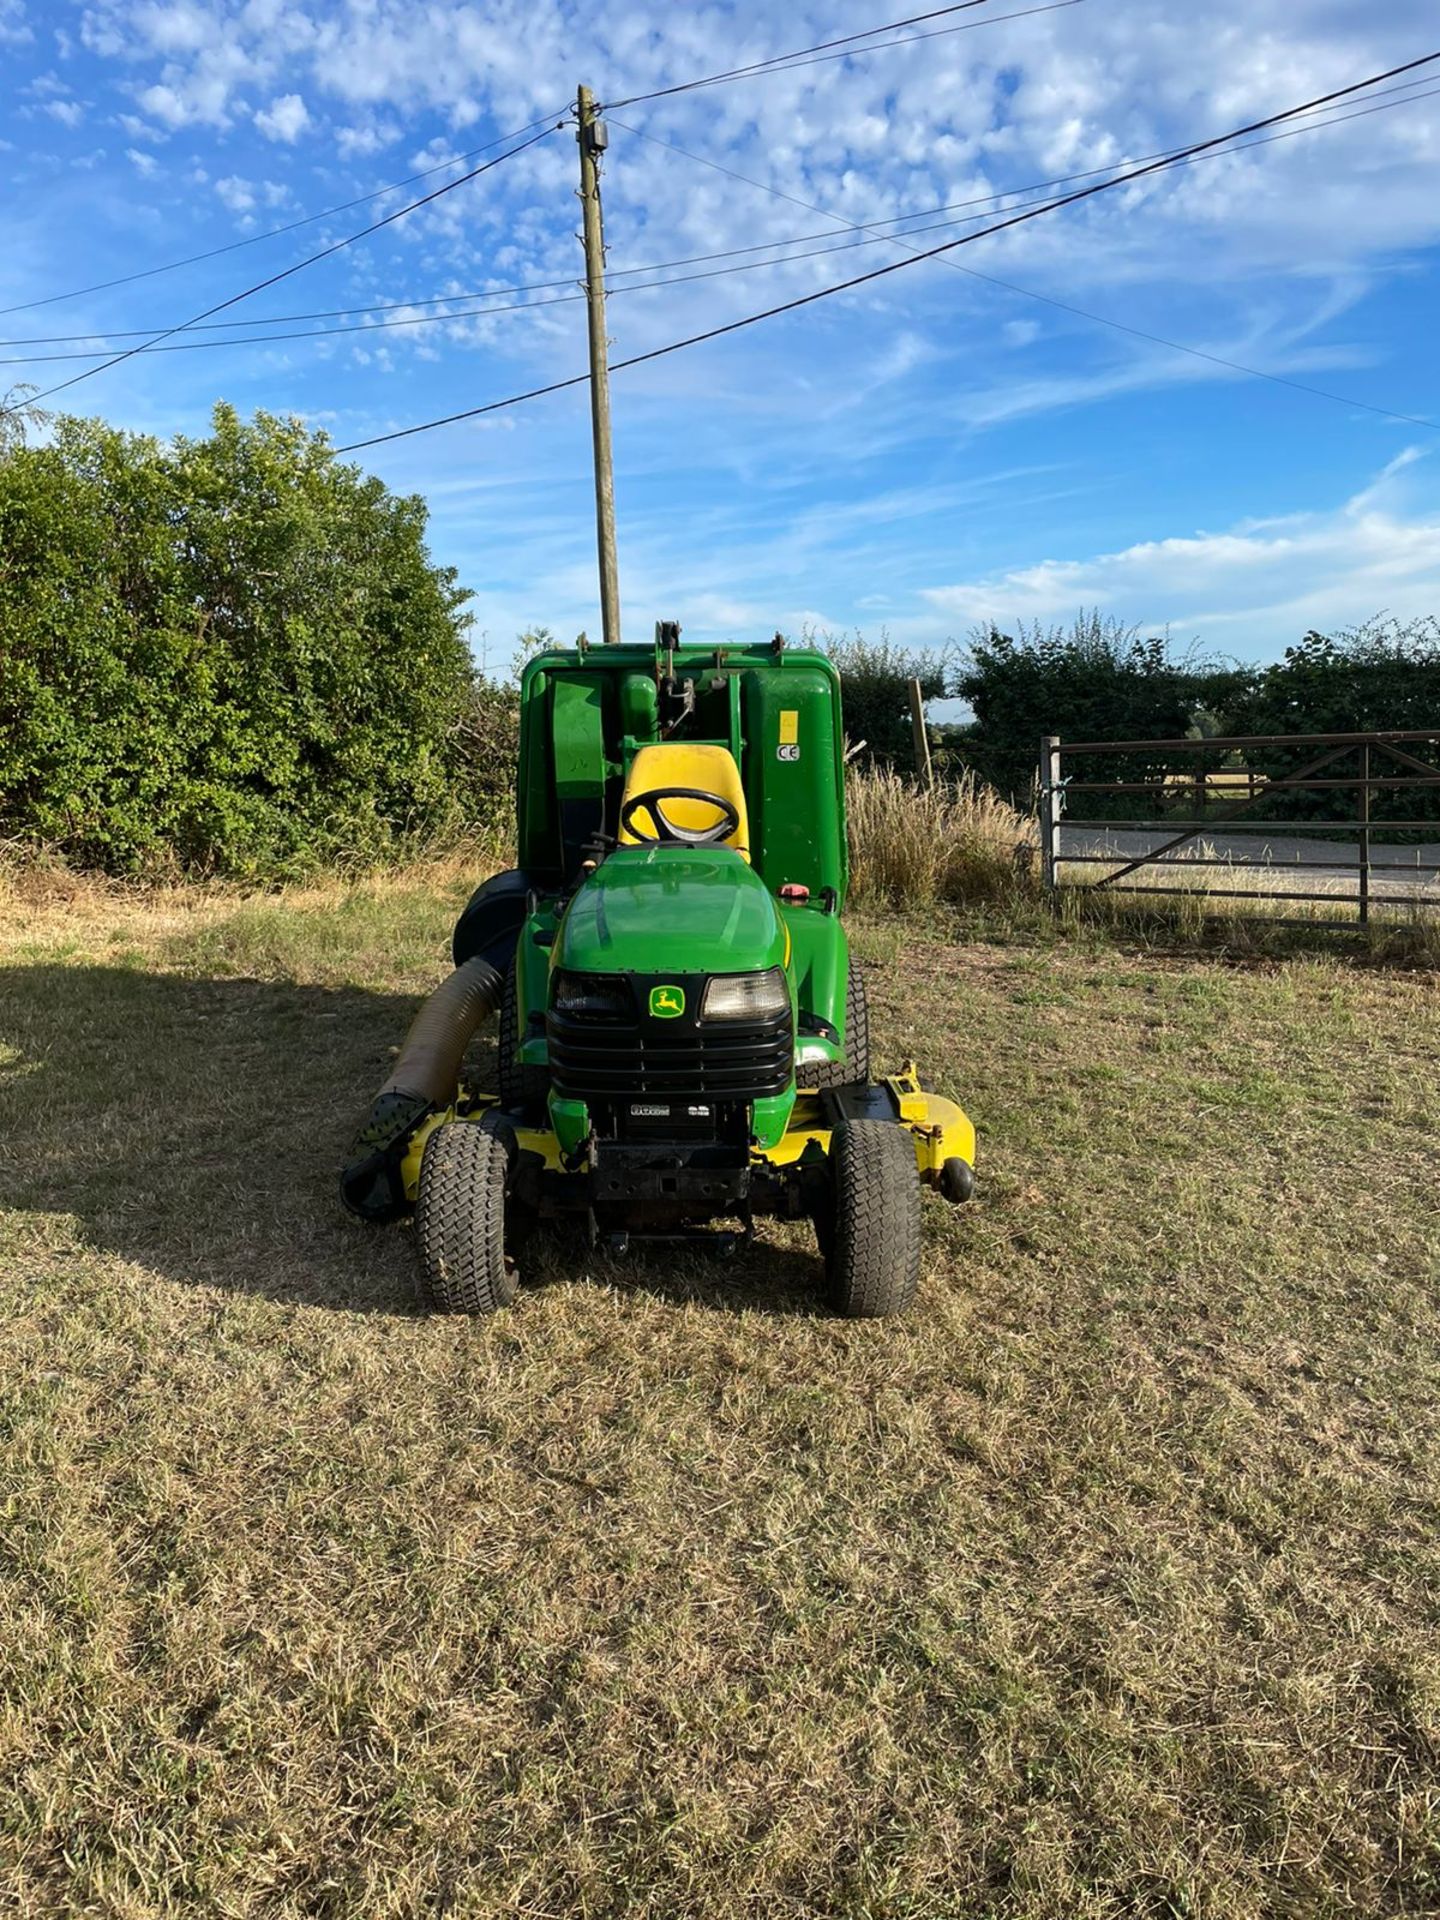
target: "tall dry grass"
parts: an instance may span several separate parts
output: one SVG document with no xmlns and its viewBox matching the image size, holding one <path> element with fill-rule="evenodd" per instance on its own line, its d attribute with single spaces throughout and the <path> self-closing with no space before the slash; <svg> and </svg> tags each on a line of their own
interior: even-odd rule
<svg viewBox="0 0 1440 1920">
<path fill-rule="evenodd" d="M 1012 898 L 1024 885 L 1035 856 L 1035 826 L 972 774 L 925 789 L 886 769 L 850 770 L 847 786 L 852 901 L 860 905 L 924 906 L 940 902 L 966 904 Z"/>
</svg>

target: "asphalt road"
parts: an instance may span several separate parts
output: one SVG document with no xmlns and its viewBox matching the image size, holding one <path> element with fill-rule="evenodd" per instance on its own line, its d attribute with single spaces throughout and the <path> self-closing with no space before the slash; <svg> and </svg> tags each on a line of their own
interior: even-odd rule
<svg viewBox="0 0 1440 1920">
<path fill-rule="evenodd" d="M 1289 891 L 1334 893 L 1337 898 L 1354 898 L 1358 892 L 1357 846 L 1308 835 L 1272 835 L 1218 831 L 1201 833 L 1165 857 L 1162 863 L 1142 867 L 1126 877 L 1125 885 L 1209 884 L 1216 892 L 1241 887 L 1272 887 L 1278 895 Z M 1440 869 L 1440 842 L 1416 845 L 1372 847 L 1371 897 L 1421 896 L 1440 905 L 1440 872 L 1416 871 L 1429 865 Z M 1058 852 L 1062 861 L 1078 854 L 1112 855 L 1121 863 L 1163 845 L 1172 835 L 1165 832 L 1062 827 Z M 1103 878 L 1106 866 L 1085 861 L 1070 868 L 1069 880 Z M 1199 865 L 1200 856 L 1224 865 Z"/>
</svg>

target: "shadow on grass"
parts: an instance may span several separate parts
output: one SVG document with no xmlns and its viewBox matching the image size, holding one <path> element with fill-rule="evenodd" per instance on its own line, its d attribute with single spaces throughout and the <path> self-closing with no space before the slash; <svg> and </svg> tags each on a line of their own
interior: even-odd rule
<svg viewBox="0 0 1440 1920">
<path fill-rule="evenodd" d="M 243 979 L 200 979 L 123 967 L 40 964 L 0 969 L 0 1206 L 21 1215 L 20 1241 L 42 1255 L 93 1249 L 131 1261 L 176 1281 L 351 1312 L 415 1313 L 410 1228 L 367 1228 L 344 1212 L 337 1193 L 338 1170 L 351 1138 L 417 1007 L 413 995 Z M 816 1312 L 820 1269 L 814 1255 L 758 1242 L 728 1260 L 648 1248 L 623 1259 L 589 1251 L 581 1234 L 564 1230 L 537 1235 L 529 1265 L 538 1286 L 582 1279 L 724 1311 Z M 472 1057 L 478 1077 L 488 1081 L 494 1052 L 481 1041 Z"/>
</svg>

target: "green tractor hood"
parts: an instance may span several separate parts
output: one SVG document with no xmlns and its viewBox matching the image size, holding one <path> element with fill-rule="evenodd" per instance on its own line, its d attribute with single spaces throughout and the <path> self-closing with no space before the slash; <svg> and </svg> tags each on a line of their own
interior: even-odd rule
<svg viewBox="0 0 1440 1920">
<path fill-rule="evenodd" d="M 730 848 L 696 849 L 664 846 L 617 848 L 580 887 L 563 918 L 555 956 L 555 964 L 579 971 L 693 974 L 758 970 L 784 964 L 786 940 L 778 909 L 762 879 Z"/>
</svg>

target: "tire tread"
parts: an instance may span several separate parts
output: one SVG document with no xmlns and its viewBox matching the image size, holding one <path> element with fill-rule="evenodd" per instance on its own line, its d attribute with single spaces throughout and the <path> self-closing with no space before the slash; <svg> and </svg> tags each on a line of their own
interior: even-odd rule
<svg viewBox="0 0 1440 1920">
<path fill-rule="evenodd" d="M 921 1238 L 920 1186 L 913 1145 L 908 1130 L 892 1122 L 859 1119 L 843 1123 L 832 1135 L 831 1161 L 835 1209 L 827 1265 L 836 1305 L 848 1317 L 882 1317 L 901 1313 L 911 1304 L 918 1286 Z"/>
<path fill-rule="evenodd" d="M 505 1207 L 508 1160 L 504 1141 L 470 1121 L 449 1121 L 434 1130 L 427 1141 L 422 1158 L 416 1217 L 420 1291 L 424 1302 L 439 1312 L 486 1315 L 511 1302 L 518 1286 L 515 1266 L 506 1254 Z"/>
<path fill-rule="evenodd" d="M 852 957 L 848 964 L 846 996 L 844 1058 L 837 1062 L 812 1063 L 796 1070 L 796 1083 L 799 1090 L 814 1091 L 868 1081 L 870 1073 L 869 1021 L 863 974 Z"/>
</svg>

